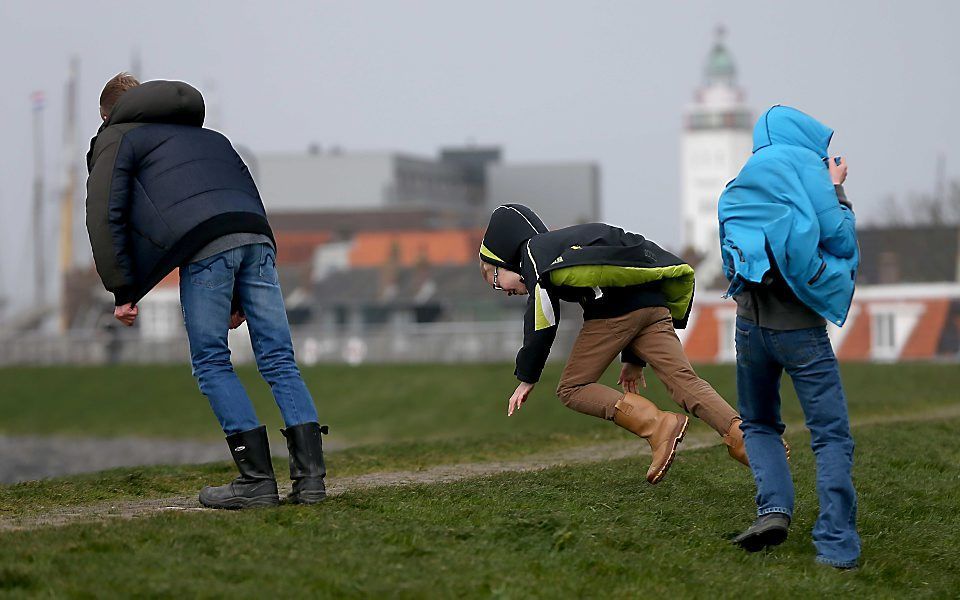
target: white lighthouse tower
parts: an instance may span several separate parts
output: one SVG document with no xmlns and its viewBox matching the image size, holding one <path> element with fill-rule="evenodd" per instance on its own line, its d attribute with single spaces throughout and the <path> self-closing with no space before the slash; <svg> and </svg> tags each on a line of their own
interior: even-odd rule
<svg viewBox="0 0 960 600">
<path fill-rule="evenodd" d="M 752 150 L 752 115 L 745 103 L 745 93 L 736 84 L 736 70 L 732 57 L 724 44 L 724 29 L 718 26 L 715 42 L 707 58 L 702 85 L 696 90 L 693 103 L 686 108 L 681 147 L 682 236 L 685 252 L 697 254 L 697 279 L 705 285 L 712 283 L 721 272 L 717 212 L 718 198 L 727 183 L 736 176 Z"/>
</svg>

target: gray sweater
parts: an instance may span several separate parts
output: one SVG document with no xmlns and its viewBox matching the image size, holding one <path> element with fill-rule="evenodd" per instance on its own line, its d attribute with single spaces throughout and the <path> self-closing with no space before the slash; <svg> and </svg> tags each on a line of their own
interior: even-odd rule
<svg viewBox="0 0 960 600">
<path fill-rule="evenodd" d="M 826 326 L 826 320 L 800 301 L 783 278 L 775 262 L 771 258 L 771 270 L 765 275 L 762 284 L 750 284 L 734 297 L 738 306 L 737 313 L 738 317 L 765 328 L 777 330 L 792 330 Z M 840 203 L 852 209 L 852 205 L 847 199 L 842 186 L 836 184 L 835 189 Z"/>
<path fill-rule="evenodd" d="M 222 252 L 247 245 L 261 243 L 266 243 L 273 246 L 272 240 L 266 235 L 254 233 L 234 233 L 217 238 L 202 248 L 193 256 L 187 262 L 188 264 L 196 262 L 213 256 Z"/>
</svg>

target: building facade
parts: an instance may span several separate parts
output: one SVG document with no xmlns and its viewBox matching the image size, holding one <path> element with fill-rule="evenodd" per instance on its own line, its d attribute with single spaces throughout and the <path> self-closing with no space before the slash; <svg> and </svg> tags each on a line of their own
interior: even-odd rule
<svg viewBox="0 0 960 600">
<path fill-rule="evenodd" d="M 483 204 L 483 186 L 467 180 L 462 166 L 452 162 L 399 153 L 352 153 L 311 151 L 303 154 L 266 154 L 258 156 L 255 177 L 268 213 L 314 212 L 328 210 L 343 211 L 374 210 L 404 208 L 431 208 L 462 211 L 479 210 Z"/>
<path fill-rule="evenodd" d="M 828 323 L 828 332 L 837 357 L 842 361 L 888 362 L 914 360 L 960 360 L 960 284 L 949 282 L 937 283 L 864 286 L 858 288 L 846 324 L 841 328 Z M 719 291 L 700 293 L 686 330 L 678 331 L 686 352 L 691 361 L 702 363 L 732 362 L 736 360 L 735 339 L 736 304 L 731 300 L 723 299 Z"/>
<path fill-rule="evenodd" d="M 312 215 L 312 221 L 334 219 L 345 213 L 369 220 L 370 215 L 382 214 L 397 215 L 408 222 L 411 214 L 420 213 L 426 220 L 440 215 L 444 225 L 482 226 L 493 208 L 503 203 L 523 203 L 534 209 L 553 227 L 601 220 L 600 167 L 593 162 L 549 162 L 516 164 L 504 162 L 500 147 L 443 148 L 435 158 L 402 153 L 354 153 L 310 151 L 304 154 L 266 154 L 258 157 L 251 168 L 270 216 L 296 215 L 295 220 Z M 415 225 L 422 228 L 428 224 L 423 221 Z"/>
</svg>

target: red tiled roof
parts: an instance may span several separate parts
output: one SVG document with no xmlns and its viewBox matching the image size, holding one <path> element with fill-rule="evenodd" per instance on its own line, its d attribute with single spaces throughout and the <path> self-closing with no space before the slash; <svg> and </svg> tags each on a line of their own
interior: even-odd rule
<svg viewBox="0 0 960 600">
<path fill-rule="evenodd" d="M 685 339 L 684 350 L 688 358 L 694 362 L 716 362 L 719 349 L 719 324 L 716 317 L 716 306 L 703 306 L 698 309 L 698 313 L 692 330 Z"/>
<path fill-rule="evenodd" d="M 941 336 L 945 327 L 950 305 L 949 299 L 925 300 L 925 311 L 904 347 L 900 355 L 900 359 L 927 359 L 936 356 Z"/>
<path fill-rule="evenodd" d="M 277 262 L 281 265 L 296 264 L 310 262 L 317 247 L 324 245 L 333 239 L 333 234 L 328 231 L 274 231 L 277 247 Z"/>
<path fill-rule="evenodd" d="M 430 265 L 465 265 L 478 261 L 478 251 L 482 234 L 477 230 L 440 230 L 434 231 L 378 232 L 363 232 L 356 235 L 349 259 L 351 267 L 369 267 L 387 264 L 393 257 L 400 266 L 408 267 L 423 262 Z"/>
<path fill-rule="evenodd" d="M 864 361 L 871 359 L 871 320 L 869 312 L 864 304 L 852 323 L 848 322 L 844 327 L 851 327 L 850 331 L 846 334 L 840 347 L 837 352 L 837 358 L 841 361 L 845 360 Z"/>
</svg>

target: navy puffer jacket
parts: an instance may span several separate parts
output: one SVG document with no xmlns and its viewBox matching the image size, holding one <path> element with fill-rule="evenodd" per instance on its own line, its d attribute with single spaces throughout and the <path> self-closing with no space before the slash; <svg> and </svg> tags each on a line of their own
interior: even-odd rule
<svg viewBox="0 0 960 600">
<path fill-rule="evenodd" d="M 151 81 L 124 92 L 91 144 L 87 159 L 89 174 L 87 183 L 86 222 L 98 273 L 106 289 L 115 295 L 116 304 L 136 303 L 165 276 L 214 239 L 230 233 L 260 233 L 273 237 L 259 193 L 248 169 L 227 138 L 217 132 L 203 128 L 204 106 L 200 92 L 184 82 Z"/>
</svg>

